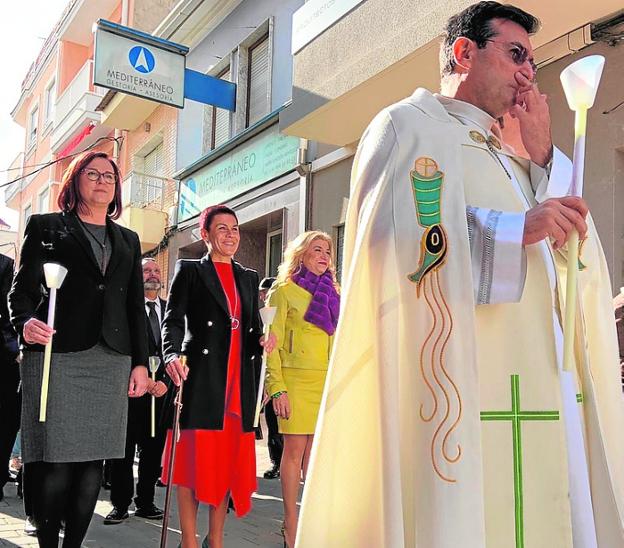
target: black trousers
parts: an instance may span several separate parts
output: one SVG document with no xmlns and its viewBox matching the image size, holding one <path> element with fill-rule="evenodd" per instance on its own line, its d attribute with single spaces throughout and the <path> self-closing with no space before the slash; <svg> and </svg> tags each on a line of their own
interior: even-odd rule
<svg viewBox="0 0 624 548">
<path fill-rule="evenodd" d="M 129 409 L 128 426 L 126 442 L 125 455 L 124 459 L 116 459 L 112 461 L 110 499 L 113 506 L 121 510 L 127 510 L 131 503 L 134 492 L 134 483 L 133 468 L 135 453 L 138 446 L 139 453 L 138 479 L 134 501 L 137 508 L 149 507 L 154 503 L 155 484 L 160 474 L 162 456 L 165 440 L 165 431 L 162 425 L 157 422 L 156 437 L 151 438 L 149 406 L 135 406 L 131 405 Z"/>
<path fill-rule="evenodd" d="M 283 437 L 279 432 L 277 418 L 273 408 L 272 401 L 269 401 L 265 406 L 265 417 L 268 429 L 268 437 L 267 444 L 270 458 L 273 464 L 279 467 L 280 465 L 283 449 Z"/>
<path fill-rule="evenodd" d="M 21 403 L 21 393 L 18 392 L 20 379 L 18 366 L 16 362 L 6 363 L 2 359 L 0 363 L 3 373 L 2 381 L 0 383 L 0 486 L 1 489 L 9 479 L 8 464 L 20 425 Z"/>
</svg>

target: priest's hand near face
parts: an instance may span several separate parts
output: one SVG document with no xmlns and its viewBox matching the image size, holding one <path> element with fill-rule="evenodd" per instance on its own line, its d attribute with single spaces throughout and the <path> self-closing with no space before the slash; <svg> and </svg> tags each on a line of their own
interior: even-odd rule
<svg viewBox="0 0 624 548">
<path fill-rule="evenodd" d="M 512 117 L 518 119 L 521 137 L 525 148 L 533 162 L 541 167 L 545 167 L 552 158 L 553 150 L 549 109 L 546 95 L 540 93 L 536 83 L 532 82 L 522 73 L 518 72 L 515 77 L 519 87 L 516 103 L 508 112 Z"/>
<path fill-rule="evenodd" d="M 552 240 L 554 249 L 559 249 L 566 243 L 573 229 L 578 231 L 581 241 L 586 237 L 587 225 L 585 221 L 588 211 L 587 205 L 583 198 L 571 196 L 561 198 L 551 198 L 532 208 L 526 213 L 523 238 L 523 246 L 534 244 L 548 237 Z"/>
</svg>

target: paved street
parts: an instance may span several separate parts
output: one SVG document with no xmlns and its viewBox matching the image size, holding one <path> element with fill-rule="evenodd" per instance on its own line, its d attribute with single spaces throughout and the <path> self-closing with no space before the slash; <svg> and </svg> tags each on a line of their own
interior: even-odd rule
<svg viewBox="0 0 624 548">
<path fill-rule="evenodd" d="M 258 491 L 253 496 L 253 510 L 245 517 L 237 520 L 232 514 L 228 514 L 225 530 L 225 547 L 230 548 L 260 547 L 277 548 L 284 545 L 279 531 L 281 522 L 282 510 L 281 492 L 279 480 L 264 480 L 261 474 L 270 466 L 266 446 L 266 440 L 256 441 L 257 453 Z M 160 535 L 160 522 L 131 517 L 124 523 L 117 525 L 103 525 L 102 520 L 111 509 L 108 491 L 102 490 L 88 534 L 82 546 L 90 548 L 130 547 L 137 548 L 154 548 L 158 546 Z M 25 536 L 23 532 L 24 516 L 22 502 L 16 495 L 16 487 L 8 483 L 4 490 L 5 498 L 0 503 L 0 546 L 37 546 L 37 538 Z M 168 546 L 176 547 L 180 539 L 177 513 L 174 505 L 170 526 Z M 198 521 L 198 534 L 205 535 L 207 527 L 207 507 L 201 505 Z M 162 508 L 164 504 L 165 488 L 157 488 L 156 504 Z"/>
</svg>

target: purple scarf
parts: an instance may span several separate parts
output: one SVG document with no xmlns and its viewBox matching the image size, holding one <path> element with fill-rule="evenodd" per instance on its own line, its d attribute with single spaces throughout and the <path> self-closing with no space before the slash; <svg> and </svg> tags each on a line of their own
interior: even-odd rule
<svg viewBox="0 0 624 548">
<path fill-rule="evenodd" d="M 311 272 L 302 264 L 300 268 L 292 277 L 292 281 L 307 291 L 312 294 L 312 299 L 304 316 L 304 320 L 309 322 L 323 330 L 329 335 L 333 335 L 336 329 L 340 310 L 340 298 L 333 284 L 331 273 L 327 271 L 323 274 L 319 276 Z"/>
</svg>

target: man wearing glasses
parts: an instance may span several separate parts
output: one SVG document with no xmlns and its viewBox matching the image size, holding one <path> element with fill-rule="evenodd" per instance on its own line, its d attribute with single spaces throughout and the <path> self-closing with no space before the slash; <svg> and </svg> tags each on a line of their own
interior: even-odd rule
<svg viewBox="0 0 624 548">
<path fill-rule="evenodd" d="M 363 135 L 354 163 L 344 251 L 343 315 L 337 332 L 300 519 L 298 546 L 454 547 L 589 548 L 624 545 L 622 464 L 624 457 L 623 414 L 608 270 L 584 200 L 568 196 L 572 163 L 552 145 L 548 104 L 535 83 L 536 68 L 529 36 L 538 31 L 539 20 L 520 9 L 495 2 L 479 2 L 449 19 L 441 48 L 441 94 L 419 89 L 410 97 L 380 112 Z M 586 239 L 582 255 L 586 267 L 579 275 L 579 306 L 573 371 L 562 371 L 562 323 L 567 239 L 574 228 Z M 505 143 L 510 124 L 517 126 L 517 152 Z"/>
</svg>

